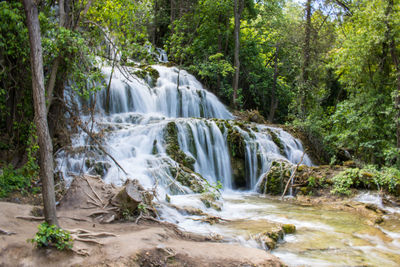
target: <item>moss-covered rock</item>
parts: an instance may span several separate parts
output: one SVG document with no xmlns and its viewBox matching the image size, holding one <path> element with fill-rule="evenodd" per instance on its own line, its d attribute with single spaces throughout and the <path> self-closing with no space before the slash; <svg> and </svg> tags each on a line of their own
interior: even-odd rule
<svg viewBox="0 0 400 267">
<path fill-rule="evenodd" d="M 270 134 L 272 141 L 276 144 L 279 149 L 281 154 L 284 155 L 284 146 L 281 141 L 277 134 L 273 131 L 269 129 L 268 128 L 268 133 Z"/>
<path fill-rule="evenodd" d="M 138 77 L 144 79 L 148 78 L 149 76 L 154 84 L 160 76 L 158 71 L 149 65 L 139 66 L 140 69 L 135 71 L 134 74 Z"/>
<path fill-rule="evenodd" d="M 285 184 L 290 178 L 293 166 L 291 163 L 281 160 L 283 161 L 276 161 L 272 162 L 270 169 L 262 178 L 257 189 L 259 192 L 264 194 L 268 193 L 273 195 L 277 195 L 282 193 L 284 189 Z"/>
<path fill-rule="evenodd" d="M 169 122 L 166 127 L 164 133 L 164 139 L 166 146 L 166 152 L 168 156 L 169 156 L 175 161 L 188 168 L 194 172 L 194 168 L 195 160 L 193 157 L 187 155 L 180 149 L 178 139 L 178 130 L 176 126 L 175 122 Z"/>
<path fill-rule="evenodd" d="M 90 170 L 89 173 L 93 175 L 98 175 L 102 177 L 106 174 L 111 167 L 111 164 L 107 162 L 100 161 L 96 161 L 92 159 L 87 159 L 85 162 L 85 166 Z"/>
<path fill-rule="evenodd" d="M 243 121 L 259 123 L 260 124 L 265 124 L 267 121 L 259 112 L 258 110 L 245 110 L 243 111 L 235 111 L 234 114 L 237 118 Z"/>
<path fill-rule="evenodd" d="M 260 233 L 256 235 L 256 240 L 257 240 L 263 244 L 266 248 L 271 250 L 276 248 L 277 242 L 282 239 L 283 239 L 284 235 L 284 231 L 283 231 L 282 227 L 278 226 L 279 227 L 275 227 L 268 230 Z"/>
<path fill-rule="evenodd" d="M 207 208 L 212 208 L 218 211 L 221 211 L 223 203 L 220 201 L 219 200 L 219 195 L 214 193 L 215 192 L 203 192 L 205 193 L 201 194 L 200 199 Z"/>
<path fill-rule="evenodd" d="M 284 224 L 283 226 L 282 224 L 282 229 L 285 234 L 292 234 L 296 232 L 296 226 L 293 224 Z"/>
<path fill-rule="evenodd" d="M 246 180 L 245 169 L 245 154 L 246 144 L 243 136 L 238 129 L 232 126 L 228 123 L 227 125 L 225 124 L 227 131 L 227 142 L 229 147 L 232 170 L 232 173 L 234 184 L 236 188 L 244 187 L 248 186 L 248 181 Z"/>
<path fill-rule="evenodd" d="M 196 193 L 200 193 L 206 191 L 206 183 L 199 173 L 198 174 L 187 168 L 183 166 L 177 168 L 175 167 L 171 167 L 170 170 L 172 176 L 176 177 L 176 180 L 181 184 L 189 188 L 194 192 Z"/>
</svg>

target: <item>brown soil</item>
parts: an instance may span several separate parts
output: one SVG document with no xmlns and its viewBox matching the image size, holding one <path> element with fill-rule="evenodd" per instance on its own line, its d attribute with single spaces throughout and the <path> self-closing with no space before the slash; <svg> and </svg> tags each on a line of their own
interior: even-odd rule
<svg viewBox="0 0 400 267">
<path fill-rule="evenodd" d="M 72 231 L 78 229 L 83 229 L 95 233 L 105 232 L 114 234 L 116 236 L 99 237 L 95 239 L 99 244 L 75 241 L 73 251 L 58 251 L 54 249 L 38 249 L 26 240 L 33 238 L 41 221 L 37 220 L 32 221 L 15 217 L 20 216 L 32 216 L 33 213 L 38 214 L 38 208 L 31 205 L 4 202 L 0 202 L 0 230 L 16 233 L 11 235 L 0 234 L 0 266 L 283 266 L 282 262 L 274 256 L 263 250 L 252 248 L 246 248 L 238 245 L 209 241 L 211 238 L 191 234 L 180 231 L 175 225 L 171 224 L 142 219 L 139 223 L 116 221 L 110 224 L 101 224 L 93 218 L 88 216 L 92 211 L 83 201 L 75 201 L 85 197 L 77 190 L 74 199 L 71 192 L 67 193 L 58 210 L 59 221 L 61 228 Z M 108 190 L 100 190 L 99 185 L 93 183 L 93 187 L 99 194 L 102 199 Z M 87 253 L 87 256 L 79 255 Z"/>
</svg>

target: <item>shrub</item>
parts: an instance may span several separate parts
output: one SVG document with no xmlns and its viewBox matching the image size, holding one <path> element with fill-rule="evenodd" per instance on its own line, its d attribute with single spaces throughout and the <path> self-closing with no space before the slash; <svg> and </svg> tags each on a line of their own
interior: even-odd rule
<svg viewBox="0 0 400 267">
<path fill-rule="evenodd" d="M 0 198 L 3 198 L 8 196 L 8 194 L 14 191 L 21 190 L 23 194 L 24 193 L 25 193 L 27 188 L 29 188 L 31 184 L 31 180 L 30 177 L 23 175 L 21 169 L 16 169 L 18 170 L 13 169 L 12 165 L 7 165 L 2 171 L 0 175 Z"/>
<path fill-rule="evenodd" d="M 45 222 L 38 226 L 39 231 L 38 231 L 33 239 L 27 240 L 30 242 L 35 244 L 39 248 L 51 247 L 55 247 L 59 250 L 72 249 L 73 245 L 73 240 L 69 232 L 62 229 L 54 225 L 49 225 Z"/>
<path fill-rule="evenodd" d="M 334 181 L 333 188 L 330 193 L 336 194 L 349 195 L 351 194 L 350 187 L 354 185 L 354 183 L 357 183 L 360 175 L 360 169 L 356 168 L 352 169 L 348 169 L 340 173 L 334 177 L 332 179 L 333 183 Z"/>
</svg>

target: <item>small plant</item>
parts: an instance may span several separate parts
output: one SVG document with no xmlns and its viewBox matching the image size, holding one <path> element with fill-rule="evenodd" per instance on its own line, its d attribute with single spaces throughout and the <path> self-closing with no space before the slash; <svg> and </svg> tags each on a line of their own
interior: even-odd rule
<svg viewBox="0 0 400 267">
<path fill-rule="evenodd" d="M 28 242 L 35 244 L 39 248 L 51 247 L 55 247 L 59 250 L 72 249 L 73 245 L 73 240 L 69 232 L 58 227 L 54 225 L 50 225 L 45 222 L 38 226 L 39 231 L 38 231 L 33 239 L 29 239 Z"/>
<path fill-rule="evenodd" d="M 138 208 L 138 210 L 145 214 L 149 213 L 148 212 L 147 207 L 145 204 L 141 203 L 140 203 L 137 208 Z"/>
<path fill-rule="evenodd" d="M 317 178 L 312 176 L 308 178 L 308 183 L 307 187 L 312 188 L 316 187 L 317 185 Z"/>
</svg>

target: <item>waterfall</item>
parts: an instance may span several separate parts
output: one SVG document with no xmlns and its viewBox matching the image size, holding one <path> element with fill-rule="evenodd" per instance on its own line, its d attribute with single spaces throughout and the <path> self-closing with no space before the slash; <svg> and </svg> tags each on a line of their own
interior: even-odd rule
<svg viewBox="0 0 400 267">
<path fill-rule="evenodd" d="M 168 186 L 178 175 L 178 169 L 183 169 L 187 179 L 198 179 L 200 184 L 206 181 L 211 184 L 220 182 L 225 190 L 237 188 L 231 171 L 237 167 L 233 165 L 232 154 L 234 144 L 229 142 L 232 131 L 238 134 L 243 142 L 243 156 L 240 160 L 244 161 L 245 189 L 254 189 L 260 177 L 268 171 L 273 160 L 284 159 L 295 164 L 299 162 L 303 153 L 301 142 L 282 129 L 256 124 L 238 125 L 233 116 L 214 94 L 208 92 L 196 78 L 185 70 L 161 65 L 155 65 L 142 68 L 125 67 L 115 68 L 113 72 L 110 66 L 102 69 L 107 82 L 113 74 L 109 93 L 110 105 L 107 112 L 107 87 L 91 96 L 90 102 L 95 104 L 96 112 L 94 130 L 103 135 L 103 146 L 124 169 L 129 175 L 124 174 L 108 156 L 92 147 L 87 134 L 79 133 L 74 137 L 71 149 L 61 151 L 57 156 L 57 167 L 68 182 L 72 173 L 88 172 L 101 175 L 106 182 L 121 185 L 128 178 L 138 179 L 144 187 L 150 188 L 158 179 L 160 194 L 173 194 L 190 192 L 194 190 L 188 183 L 176 188 Z M 89 114 L 84 114 L 81 119 L 90 124 Z M 313 165 L 306 154 L 303 160 L 304 164 Z M 89 103 L 82 100 L 76 100 L 81 107 Z"/>
</svg>

